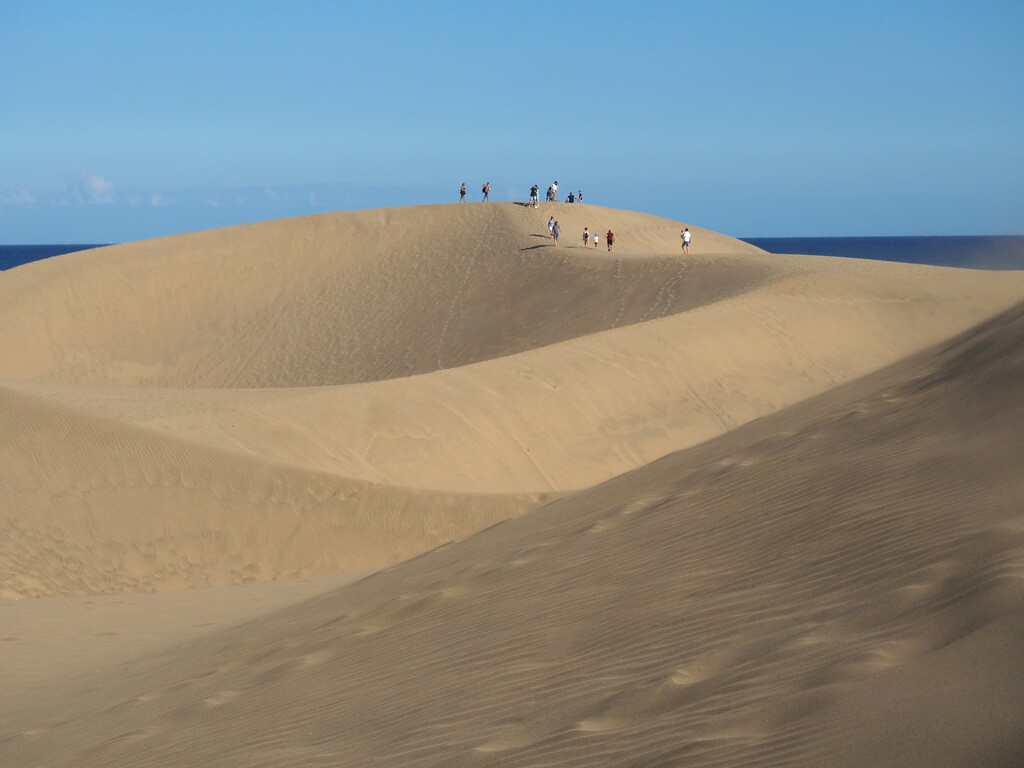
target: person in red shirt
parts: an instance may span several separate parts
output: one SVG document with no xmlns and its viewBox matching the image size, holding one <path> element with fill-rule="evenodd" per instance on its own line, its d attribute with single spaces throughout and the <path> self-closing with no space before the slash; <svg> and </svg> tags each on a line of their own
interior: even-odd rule
<svg viewBox="0 0 1024 768">
<path fill-rule="evenodd" d="M 611 252 L 614 242 L 615 234 L 610 230 L 606 233 L 605 237 L 607 245 L 607 250 Z"/>
</svg>

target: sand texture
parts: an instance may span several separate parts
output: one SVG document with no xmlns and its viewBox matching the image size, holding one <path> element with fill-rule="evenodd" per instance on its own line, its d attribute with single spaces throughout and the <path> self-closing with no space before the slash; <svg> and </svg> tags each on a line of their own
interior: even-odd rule
<svg viewBox="0 0 1024 768">
<path fill-rule="evenodd" d="M 690 254 L 679 252 L 679 222 L 587 205 L 477 203 L 328 214 L 110 247 L 33 263 L 0 276 L 0 766 L 364 766 L 1018 766 L 1024 758 L 1024 275 L 768 253 L 694 225 Z M 617 234 L 614 251 L 581 247 L 582 227 Z M 563 229 L 557 248 L 546 235 L 552 212 Z"/>
</svg>

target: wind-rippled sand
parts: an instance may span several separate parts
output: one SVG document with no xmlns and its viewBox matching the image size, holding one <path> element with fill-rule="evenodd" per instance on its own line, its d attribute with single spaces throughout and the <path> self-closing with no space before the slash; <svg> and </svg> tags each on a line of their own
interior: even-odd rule
<svg viewBox="0 0 1024 768">
<path fill-rule="evenodd" d="M 301 218 L 110 247 L 33 263 L 0 276 L 0 766 L 672 765 L 1016 766 L 1024 755 L 1024 275 L 805 256 L 778 256 L 695 226 L 691 254 L 679 252 L 679 222 L 595 206 L 492 203 L 377 210 Z M 581 247 L 582 227 L 617 234 L 614 251 Z M 552 246 L 545 225 L 552 212 L 561 220 L 561 245 Z"/>
</svg>

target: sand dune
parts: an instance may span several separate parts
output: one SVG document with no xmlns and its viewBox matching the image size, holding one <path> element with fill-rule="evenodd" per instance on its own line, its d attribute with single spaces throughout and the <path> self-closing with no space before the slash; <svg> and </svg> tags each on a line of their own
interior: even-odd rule
<svg viewBox="0 0 1024 768">
<path fill-rule="evenodd" d="M 877 369 L 984 318 L 1021 295 L 1019 276 L 816 258 L 771 256 L 739 241 L 694 227 L 693 254 L 677 253 L 679 224 L 656 217 L 584 206 L 555 206 L 566 235 L 556 249 L 545 236 L 548 210 L 503 204 L 424 207 L 315 216 L 100 249 L 33 264 L 6 273 L 0 284 L 0 378 L 5 517 L 2 555 L 16 566 L 0 575 L 0 595 L 41 595 L 202 586 L 370 569 L 388 565 L 577 489 L 585 488 Z M 616 251 L 585 250 L 567 235 L 584 227 L 618 230 Z"/>
<path fill-rule="evenodd" d="M 679 254 L 677 222 L 590 206 L 475 204 L 333 214 L 106 248 L 21 267 L 0 275 L 0 595 L 35 600 L 0 602 L 0 682 L 18 698 L 0 697 L 0 765 L 441 765 L 1017 765 L 1024 750 L 1024 570 L 1023 473 L 1024 275 L 769 254 L 696 226 L 690 255 Z M 121 599 L 133 619 L 113 622 L 107 592 L 134 592 L 269 581 L 305 578 L 292 593 L 249 592 L 244 609 L 205 590 Z M 582 226 L 619 235 L 614 253 L 576 246 Z M 383 568 L 387 569 L 340 589 L 307 577 Z M 63 614 L 75 618 L 64 643 L 32 641 Z M 544 239 L 552 210 L 562 223 L 562 245 Z M 120 640 L 106 648 L 104 626 Z"/>
</svg>

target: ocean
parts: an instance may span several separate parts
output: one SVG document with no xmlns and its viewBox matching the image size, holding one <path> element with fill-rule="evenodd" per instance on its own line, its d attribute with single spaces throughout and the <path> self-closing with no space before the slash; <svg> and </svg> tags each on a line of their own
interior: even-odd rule
<svg viewBox="0 0 1024 768">
<path fill-rule="evenodd" d="M 747 242 L 773 253 L 810 254 L 891 261 L 942 266 L 997 270 L 1012 269 L 1024 269 L 1024 236 L 909 236 L 905 237 L 850 237 L 742 238 Z M 0 245 L 0 271 L 26 263 L 62 254 L 98 247 L 94 244 L 68 244 L 64 245 Z"/>
<path fill-rule="evenodd" d="M 0 245 L 0 271 L 8 269 L 27 263 L 67 253 L 94 248 L 102 246 L 95 244 L 68 244 L 60 245 L 54 244 L 52 245 Z"/>
<path fill-rule="evenodd" d="M 742 238 L 747 242 L 770 252 L 780 254 L 809 254 L 889 261 L 951 267 L 998 270 L 1024 269 L 1024 236 L 905 236 L 898 237 Z"/>
</svg>

